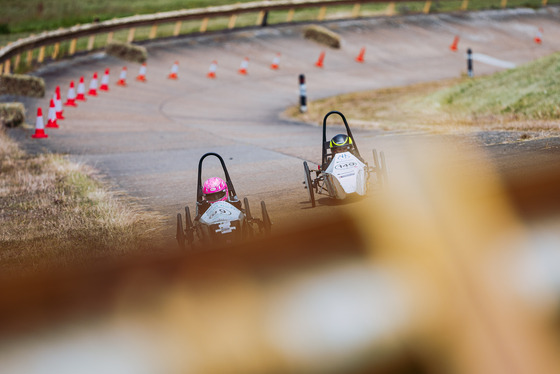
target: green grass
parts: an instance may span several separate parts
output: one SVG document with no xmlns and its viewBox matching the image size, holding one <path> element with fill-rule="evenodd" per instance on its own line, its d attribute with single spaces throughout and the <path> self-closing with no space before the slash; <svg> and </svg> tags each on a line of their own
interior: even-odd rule
<svg viewBox="0 0 560 374">
<path fill-rule="evenodd" d="M 558 134 L 559 130 L 558 123 L 560 119 L 560 52 L 540 59 L 514 69 L 503 71 L 490 76 L 478 77 L 473 79 L 465 77 L 454 79 L 416 84 L 408 86 L 352 93 L 331 97 L 308 103 L 308 113 L 300 114 L 297 107 L 291 107 L 286 111 L 286 115 L 307 122 L 321 124 L 325 113 L 331 110 L 338 110 L 345 114 L 350 124 L 357 127 L 393 130 L 427 129 L 433 131 L 453 131 L 459 129 L 468 129 L 539 131 L 551 134 Z"/>
<path fill-rule="evenodd" d="M 502 116 L 522 119 L 545 120 L 555 120 L 560 118 L 560 53 L 556 53 L 546 57 L 516 68 L 497 73 L 491 76 L 467 80 L 460 84 L 429 95 L 417 104 L 431 110 L 457 114 L 467 117 L 478 118 L 492 116 Z"/>
</svg>

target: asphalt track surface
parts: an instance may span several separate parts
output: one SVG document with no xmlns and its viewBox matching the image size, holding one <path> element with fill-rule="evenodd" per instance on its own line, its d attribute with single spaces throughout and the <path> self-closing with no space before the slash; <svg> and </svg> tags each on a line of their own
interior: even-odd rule
<svg viewBox="0 0 560 374">
<path fill-rule="evenodd" d="M 30 152 L 48 151 L 68 154 L 72 160 L 86 163 L 96 168 L 113 187 L 139 200 L 148 209 L 160 212 L 169 218 L 169 236 L 174 234 L 175 216 L 187 204 L 193 207 L 196 194 L 196 174 L 198 159 L 206 152 L 216 152 L 224 157 L 239 197 L 248 197 L 255 212 L 260 200 L 265 200 L 274 223 L 278 228 L 338 211 L 328 199 L 320 199 L 317 209 L 309 209 L 307 192 L 303 187 L 303 160 L 319 163 L 321 155 L 321 131 L 318 126 L 292 121 L 281 116 L 286 107 L 298 104 L 298 74 L 306 74 L 309 100 L 345 93 L 457 77 L 466 71 L 465 48 L 505 61 L 521 64 L 560 50 L 560 35 L 559 8 L 550 7 L 546 10 L 489 11 L 463 14 L 422 15 L 329 22 L 324 25 L 342 35 L 343 42 L 341 50 L 331 50 L 303 38 L 301 25 L 265 28 L 155 42 L 147 45 L 149 54 L 146 84 L 134 81 L 140 65 L 128 63 L 128 88 L 115 86 L 123 62 L 101 54 L 53 64 L 39 70 L 37 74 L 45 78 L 48 93 L 60 84 L 64 100 L 69 81 L 85 76 L 87 85 L 94 71 L 101 76 L 105 68 L 111 68 L 110 90 L 79 104 L 79 108 L 67 108 L 60 129 L 48 131 L 50 138 L 39 141 L 30 139 L 31 130 L 14 130 L 10 133 Z M 470 143 L 484 145 L 500 168 L 522 172 L 531 164 L 532 154 L 543 154 L 546 161 L 559 159 L 558 138 L 503 145 L 504 140 L 516 139 L 516 133 L 479 133 L 446 135 L 418 132 L 391 131 L 353 127 L 360 149 L 368 161 L 372 159 L 370 148 L 385 151 L 389 172 L 393 161 L 400 156 L 407 145 L 425 139 L 452 137 Z M 49 108 L 46 99 L 27 101 L 29 123 L 38 106 Z M 488 74 L 503 69 L 475 62 L 475 75 Z M 165 79 L 175 59 L 180 62 L 178 81 Z M 211 60 L 218 60 L 217 79 L 208 79 L 206 75 Z M 244 57 L 250 58 L 247 77 L 236 73 Z M 536 45 L 532 40 L 540 26 L 545 30 L 543 45 Z M 282 54 L 279 71 L 272 71 L 269 66 L 278 51 Z M 202 177 L 218 175 L 217 163 L 210 162 Z M 453 53 L 448 48 L 456 34 L 460 36 L 459 52 Z M 365 63 L 359 64 L 354 61 L 361 47 L 367 47 Z M 321 51 L 327 51 L 323 69 L 313 65 Z M 337 128 L 329 128 L 329 136 L 339 132 Z"/>
</svg>

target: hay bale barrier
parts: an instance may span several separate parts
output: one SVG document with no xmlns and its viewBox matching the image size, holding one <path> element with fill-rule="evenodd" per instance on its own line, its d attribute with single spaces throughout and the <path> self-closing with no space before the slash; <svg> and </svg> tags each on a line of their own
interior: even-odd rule
<svg viewBox="0 0 560 374">
<path fill-rule="evenodd" d="M 0 103 L 0 127 L 15 127 L 20 125 L 24 123 L 25 119 L 25 109 L 23 103 Z"/>
<path fill-rule="evenodd" d="M 35 97 L 41 98 L 45 96 L 45 84 L 43 78 L 28 75 L 16 74 L 7 74 L 5 75 L 0 75 L 0 95 L 11 95 Z"/>
<path fill-rule="evenodd" d="M 339 49 L 341 45 L 341 37 L 336 33 L 322 26 L 312 25 L 305 28 L 304 33 L 304 38 L 312 40 L 320 44 L 322 44 L 334 49 Z"/>
<path fill-rule="evenodd" d="M 146 48 L 128 43 L 116 42 L 111 42 L 106 46 L 105 50 L 106 54 L 116 57 L 120 59 L 132 62 L 142 63 L 146 62 L 147 58 L 147 52 Z"/>
</svg>

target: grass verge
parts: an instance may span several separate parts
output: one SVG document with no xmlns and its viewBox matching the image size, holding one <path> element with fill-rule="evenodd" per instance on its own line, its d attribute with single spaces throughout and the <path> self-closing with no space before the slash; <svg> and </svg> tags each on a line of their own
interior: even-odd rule
<svg viewBox="0 0 560 374">
<path fill-rule="evenodd" d="M 387 130 L 401 130 L 420 129 L 436 131 L 443 131 L 463 129 L 500 130 L 548 131 L 556 133 L 560 132 L 560 53 L 556 53 L 516 68 L 473 79 L 464 77 L 460 78 L 371 91 L 353 93 L 310 102 L 308 113 L 300 114 L 297 107 L 288 108 L 286 115 L 308 122 L 321 124 L 323 116 L 330 110 L 339 110 L 344 114 L 351 125 L 367 128 L 379 128 Z"/>
<path fill-rule="evenodd" d="M 157 214 L 143 211 L 135 204 L 127 203 L 108 191 L 98 182 L 91 177 L 92 171 L 85 166 L 71 163 L 60 155 L 48 154 L 33 156 L 26 154 L 4 132 L 0 130 L 0 267 L 2 271 L 19 270 L 32 270 L 45 267 L 57 267 L 80 263 L 85 264 L 92 261 L 152 250 L 160 238 L 159 231 L 161 219 Z"/>
</svg>

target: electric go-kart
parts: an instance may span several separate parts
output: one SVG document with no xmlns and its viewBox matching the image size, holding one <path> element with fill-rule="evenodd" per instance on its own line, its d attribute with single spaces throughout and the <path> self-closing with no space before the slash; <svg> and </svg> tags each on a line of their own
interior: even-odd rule
<svg viewBox="0 0 560 374">
<path fill-rule="evenodd" d="M 385 164 L 385 158 L 383 152 L 378 155 L 377 151 L 373 149 L 373 166 L 369 166 L 367 162 L 362 158 L 346 119 L 343 114 L 337 111 L 331 111 L 325 115 L 323 122 L 322 153 L 322 162 L 316 170 L 310 170 L 308 163 L 304 160 L 304 181 L 305 187 L 308 191 L 312 207 L 316 206 L 315 194 L 325 194 L 332 198 L 341 200 L 350 195 L 356 195 L 365 196 L 370 186 L 370 178 L 374 176 L 374 187 L 380 189 L 387 181 L 387 172 Z M 340 153 L 331 147 L 331 142 L 327 141 L 326 134 L 327 117 L 334 114 L 339 115 L 343 120 L 346 130 L 348 142 Z"/>
<path fill-rule="evenodd" d="M 254 218 L 251 213 L 248 199 L 244 198 L 242 203 L 238 198 L 223 159 L 217 153 L 206 153 L 201 158 L 198 165 L 198 171 L 196 215 L 192 221 L 189 207 L 185 206 L 185 226 L 183 230 L 183 222 L 181 214 L 177 214 L 177 229 L 176 238 L 180 248 L 191 247 L 197 240 L 204 244 L 229 244 L 257 235 L 270 233 L 272 224 L 267 211 L 265 203 L 261 200 L 262 219 Z M 212 155 L 219 159 L 224 173 L 227 186 L 227 198 L 222 201 L 211 202 L 204 199 L 202 180 L 201 180 L 203 160 Z"/>
</svg>

